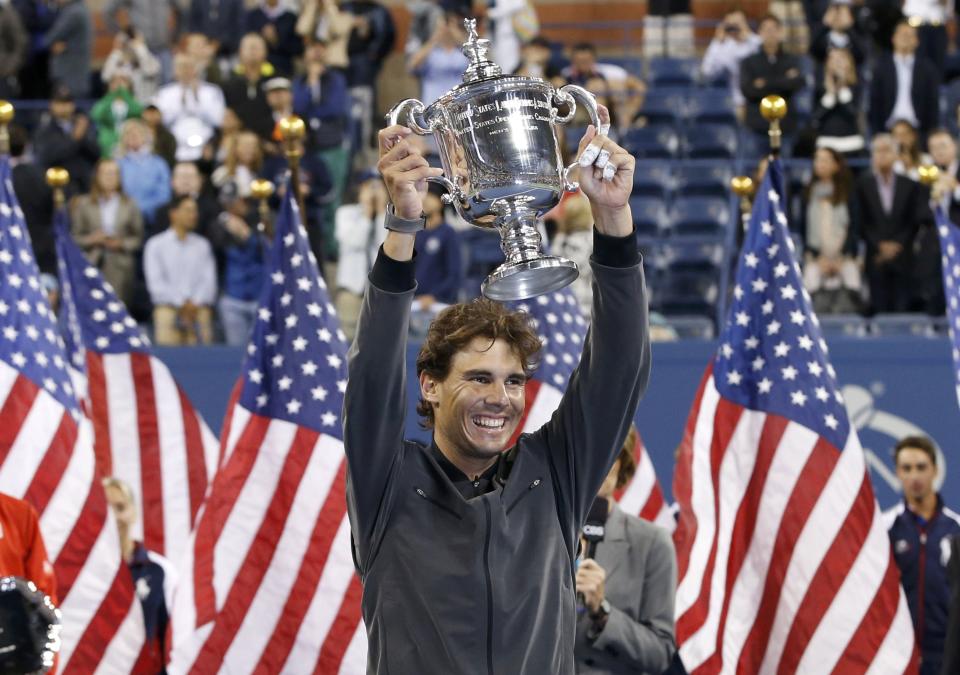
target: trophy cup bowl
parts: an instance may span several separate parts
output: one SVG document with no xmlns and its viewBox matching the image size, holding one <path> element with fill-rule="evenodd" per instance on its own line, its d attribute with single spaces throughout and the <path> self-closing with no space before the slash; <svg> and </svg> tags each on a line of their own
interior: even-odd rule
<svg viewBox="0 0 960 675">
<path fill-rule="evenodd" d="M 558 89 L 538 78 L 501 76 L 499 67 L 487 59 L 488 40 L 478 39 L 474 19 L 465 20 L 469 36 L 463 51 L 471 61 L 462 84 L 428 106 L 413 98 L 399 102 L 387 115 L 389 124 L 403 124 L 419 135 L 432 135 L 437 142 L 444 176 L 427 179 L 442 184 L 448 192 L 443 201 L 454 206 L 461 217 L 474 226 L 498 229 L 506 261 L 488 276 L 480 288 L 484 296 L 499 301 L 520 300 L 557 290 L 574 281 L 580 273 L 573 261 L 541 253 L 537 219 L 559 203 L 564 191 L 575 191 L 579 185 L 569 179 L 569 172 L 578 165 L 563 166 L 556 126 L 570 122 L 575 116 L 577 101 L 585 105 L 597 130 L 606 134 L 594 96 L 581 87 L 571 84 Z M 568 111 L 561 116 L 558 109 L 565 105 Z"/>
</svg>

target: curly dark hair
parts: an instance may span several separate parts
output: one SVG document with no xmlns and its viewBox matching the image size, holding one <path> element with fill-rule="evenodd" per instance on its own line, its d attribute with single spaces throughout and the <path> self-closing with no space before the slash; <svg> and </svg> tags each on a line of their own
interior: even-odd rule
<svg viewBox="0 0 960 675">
<path fill-rule="evenodd" d="M 504 340 L 521 361 L 525 373 L 528 377 L 537 368 L 542 344 L 531 324 L 529 315 L 521 311 L 514 311 L 497 302 L 481 297 L 468 303 L 455 304 L 443 310 L 432 323 L 418 355 L 416 364 L 418 377 L 424 373 L 441 382 L 448 376 L 454 356 L 465 348 L 477 337 L 489 339 L 492 343 L 498 339 Z M 434 425 L 434 407 L 421 397 L 416 408 L 422 418 L 421 425 L 430 430 Z"/>
</svg>

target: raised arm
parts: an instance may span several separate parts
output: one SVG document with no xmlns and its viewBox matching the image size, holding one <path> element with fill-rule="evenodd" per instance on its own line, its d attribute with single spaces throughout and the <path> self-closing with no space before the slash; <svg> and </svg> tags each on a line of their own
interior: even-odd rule
<svg viewBox="0 0 960 675">
<path fill-rule="evenodd" d="M 370 275 L 359 318 L 355 340 L 348 355 L 348 383 L 344 401 L 344 442 L 349 468 L 348 503 L 353 533 L 362 569 L 368 548 L 383 510 L 389 503 L 389 480 L 402 445 L 405 411 L 406 336 L 410 307 L 415 287 L 413 258 L 415 234 L 391 230 L 387 235 Z M 440 170 L 431 168 L 421 154 L 404 140 L 411 132 L 405 127 L 393 126 L 379 132 L 380 160 L 378 167 L 384 179 L 395 216 L 410 221 L 420 218 L 427 176 L 439 175 Z"/>
</svg>

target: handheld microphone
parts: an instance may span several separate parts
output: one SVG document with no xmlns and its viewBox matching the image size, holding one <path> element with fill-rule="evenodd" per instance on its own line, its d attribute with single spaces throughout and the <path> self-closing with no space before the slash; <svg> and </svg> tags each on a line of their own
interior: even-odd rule
<svg viewBox="0 0 960 675">
<path fill-rule="evenodd" d="M 587 517 L 586 522 L 583 528 L 583 536 L 587 543 L 586 554 L 586 558 L 594 558 L 596 550 L 597 544 L 603 540 L 605 535 L 605 526 L 609 513 L 609 503 L 607 498 L 603 497 L 597 497 L 593 503 Z"/>
</svg>

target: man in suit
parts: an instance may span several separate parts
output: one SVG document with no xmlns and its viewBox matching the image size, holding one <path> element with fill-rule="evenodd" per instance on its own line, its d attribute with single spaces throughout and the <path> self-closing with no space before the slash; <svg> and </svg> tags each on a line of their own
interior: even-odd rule
<svg viewBox="0 0 960 675">
<path fill-rule="evenodd" d="M 788 112 L 781 125 L 784 132 L 789 133 L 796 129 L 796 115 L 790 103 L 791 96 L 805 85 L 798 58 L 783 51 L 783 27 L 780 19 L 772 15 L 767 15 L 760 20 L 758 31 L 761 41 L 760 50 L 742 61 L 740 71 L 740 86 L 746 101 L 746 125 L 754 132 L 766 138 L 770 125 L 762 116 L 758 106 L 765 96 L 773 94 L 782 96 L 788 102 Z"/>
<path fill-rule="evenodd" d="M 889 129 L 899 120 L 909 121 L 924 137 L 938 124 L 939 114 L 937 93 L 940 85 L 940 75 L 932 62 L 916 53 L 918 46 L 917 30 L 905 20 L 897 25 L 893 35 L 893 53 L 881 54 L 877 59 L 870 91 L 869 120 L 871 128 L 874 133 Z"/>
<path fill-rule="evenodd" d="M 639 440 L 636 428 L 632 426 L 617 458 L 599 492 L 597 501 L 608 509 L 603 540 L 582 548 L 588 556 L 578 563 L 575 588 L 582 599 L 582 611 L 578 614 L 575 653 L 578 675 L 612 675 L 634 673 L 662 673 L 669 667 L 675 654 L 674 613 L 677 568 L 672 540 L 665 529 L 622 511 L 613 499 L 614 492 L 629 483 L 636 469 L 635 453 Z"/>
<path fill-rule="evenodd" d="M 929 134 L 927 146 L 934 163 L 940 170 L 938 181 L 932 187 L 931 204 L 941 206 L 952 222 L 960 223 L 960 163 L 957 156 L 957 144 L 950 132 L 943 128 L 936 128 Z M 934 315 L 944 314 L 945 306 L 941 266 L 941 253 L 939 237 L 934 227 L 922 228 L 917 238 L 915 270 L 917 275 L 918 309 Z"/>
</svg>

